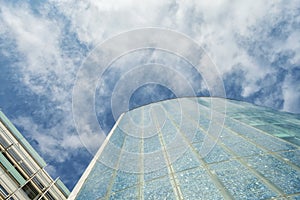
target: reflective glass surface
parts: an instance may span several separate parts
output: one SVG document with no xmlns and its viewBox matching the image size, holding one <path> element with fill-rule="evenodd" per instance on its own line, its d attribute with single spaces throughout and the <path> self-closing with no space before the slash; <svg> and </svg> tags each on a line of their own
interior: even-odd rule
<svg viewBox="0 0 300 200">
<path fill-rule="evenodd" d="M 91 171 L 84 175 L 80 190 L 76 195 L 76 199 L 273 199 L 300 199 L 300 116 L 288 113 L 281 112 L 239 101 L 221 99 L 217 99 L 218 104 L 214 103 L 212 98 L 181 98 L 151 104 L 135 109 L 124 114 L 119 122 L 111 132 L 109 141 L 104 143 L 95 163 L 91 166 Z M 223 103 L 226 107 L 226 111 L 221 109 Z M 214 117 L 219 119 L 216 121 L 211 121 Z M 216 132 L 221 129 L 220 135 Z"/>
</svg>

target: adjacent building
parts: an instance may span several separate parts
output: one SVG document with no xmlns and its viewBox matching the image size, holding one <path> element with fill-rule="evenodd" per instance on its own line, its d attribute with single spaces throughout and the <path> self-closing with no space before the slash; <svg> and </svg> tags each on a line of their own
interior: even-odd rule
<svg viewBox="0 0 300 200">
<path fill-rule="evenodd" d="M 45 170 L 46 163 L 25 139 L 22 135 L 3 113 L 0 110 L 0 188 L 0 199 L 19 200 L 25 200 L 29 199 L 40 200 L 63 200 L 68 198 L 69 191 L 59 178 L 53 180 Z"/>
<path fill-rule="evenodd" d="M 300 199 L 300 116 L 256 106 L 248 103 L 231 100 L 212 98 L 180 98 L 147 105 L 122 114 L 70 195 L 70 199 L 84 200 L 105 199 L 226 199 Z"/>
</svg>

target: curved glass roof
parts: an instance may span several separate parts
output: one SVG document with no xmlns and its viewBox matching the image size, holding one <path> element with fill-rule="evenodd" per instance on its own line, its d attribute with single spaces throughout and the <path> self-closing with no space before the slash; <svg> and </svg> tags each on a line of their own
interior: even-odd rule
<svg viewBox="0 0 300 200">
<path fill-rule="evenodd" d="M 300 199 L 300 116 L 273 110 L 238 101 L 214 98 L 180 98 L 147 105 L 125 113 L 121 116 L 81 178 L 71 194 L 70 199 L 264 199 L 279 198 Z"/>
</svg>

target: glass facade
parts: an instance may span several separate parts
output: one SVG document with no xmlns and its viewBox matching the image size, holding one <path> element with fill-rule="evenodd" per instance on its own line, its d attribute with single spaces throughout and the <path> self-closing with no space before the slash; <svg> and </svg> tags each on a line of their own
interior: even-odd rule
<svg viewBox="0 0 300 200">
<path fill-rule="evenodd" d="M 300 199 L 300 116 L 277 111 L 243 102 L 214 98 L 180 98 L 151 104 L 129 111 L 121 116 L 72 192 L 69 198 L 78 200 L 93 199 L 272 199 Z M 226 111 L 222 108 L 226 105 Z"/>
</svg>

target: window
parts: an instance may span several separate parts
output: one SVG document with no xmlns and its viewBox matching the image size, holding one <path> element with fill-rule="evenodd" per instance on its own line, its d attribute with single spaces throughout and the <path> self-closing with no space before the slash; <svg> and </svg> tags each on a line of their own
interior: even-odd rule
<svg viewBox="0 0 300 200">
<path fill-rule="evenodd" d="M 3 136 L 0 135 L 0 144 L 5 148 L 7 148 L 9 145 L 3 137 Z"/>
<path fill-rule="evenodd" d="M 23 188 L 23 190 L 27 195 L 30 199 L 34 199 L 38 194 L 38 192 L 34 186 L 33 187 L 32 183 L 28 182 L 25 186 L 23 186 L 22 190 Z"/>
<path fill-rule="evenodd" d="M 7 197 L 9 194 L 5 188 L 1 185 L 0 186 L 0 193 L 5 197 Z"/>
<path fill-rule="evenodd" d="M 44 189 L 44 186 L 37 177 L 35 177 L 32 179 L 35 184 L 42 190 Z"/>
<path fill-rule="evenodd" d="M 27 175 L 31 176 L 33 173 L 27 165 L 22 161 L 20 164 L 20 165 L 24 171 L 25 171 Z"/>
<path fill-rule="evenodd" d="M 12 149 L 10 149 L 12 148 L 8 149 L 9 154 L 14 158 L 16 162 L 20 162 L 21 160 L 20 156 Z"/>
<path fill-rule="evenodd" d="M 46 196 L 48 200 L 57 200 L 48 192 L 44 195 Z"/>
</svg>

